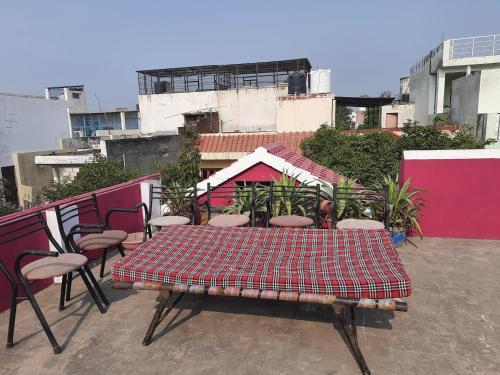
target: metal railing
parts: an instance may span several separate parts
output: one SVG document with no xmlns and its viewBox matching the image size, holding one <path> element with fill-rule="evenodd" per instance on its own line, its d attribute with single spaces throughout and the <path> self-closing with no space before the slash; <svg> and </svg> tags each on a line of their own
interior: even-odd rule
<svg viewBox="0 0 500 375">
<path fill-rule="evenodd" d="M 500 34 L 493 35 L 482 36 L 454 39 L 450 40 L 450 59 L 473 57 L 478 57 L 500 55 Z"/>
</svg>

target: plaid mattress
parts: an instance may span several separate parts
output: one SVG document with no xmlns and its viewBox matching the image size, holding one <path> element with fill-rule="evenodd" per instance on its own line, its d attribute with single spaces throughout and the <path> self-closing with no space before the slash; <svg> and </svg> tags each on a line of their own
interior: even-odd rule
<svg viewBox="0 0 500 375">
<path fill-rule="evenodd" d="M 141 245 L 129 255 L 123 258 L 113 266 L 112 275 L 113 280 L 127 282 L 158 282 L 168 284 L 177 284 L 234 287 L 250 289 L 335 295 L 339 297 L 380 299 L 404 297 L 411 294 L 410 280 L 385 230 L 326 230 L 291 228 L 223 228 L 184 225 L 165 227 L 149 241 Z"/>
</svg>

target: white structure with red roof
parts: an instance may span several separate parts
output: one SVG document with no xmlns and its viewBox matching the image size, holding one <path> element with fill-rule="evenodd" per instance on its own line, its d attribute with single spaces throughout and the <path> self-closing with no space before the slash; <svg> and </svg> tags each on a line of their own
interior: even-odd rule
<svg viewBox="0 0 500 375">
<path fill-rule="evenodd" d="M 284 172 L 290 176 L 296 177 L 298 181 L 307 184 L 316 184 L 321 181 L 335 184 L 339 182 L 341 176 L 330 169 L 314 162 L 309 158 L 297 154 L 280 144 L 269 144 L 258 148 L 253 152 L 241 158 L 229 166 L 217 172 L 208 178 L 198 183 L 197 187 L 200 195 L 204 194 L 207 189 L 207 183 L 212 187 L 226 184 L 239 176 L 245 176 L 244 181 L 249 182 L 253 181 L 247 178 L 251 175 L 247 172 L 253 168 L 260 168 L 262 171 L 262 166 L 267 167 L 263 172 L 269 181 L 272 181 L 273 175 L 278 175 Z M 258 182 L 263 182 L 261 177 Z"/>
</svg>

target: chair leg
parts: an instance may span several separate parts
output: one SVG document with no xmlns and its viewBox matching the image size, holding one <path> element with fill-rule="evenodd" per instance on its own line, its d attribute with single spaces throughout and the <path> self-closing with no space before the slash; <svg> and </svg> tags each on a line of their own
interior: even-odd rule
<svg viewBox="0 0 500 375">
<path fill-rule="evenodd" d="M 95 292 L 85 273 L 84 269 L 81 268 L 77 270 L 86 286 L 100 312 L 103 314 L 107 312 L 105 306 L 98 297 Z"/>
<path fill-rule="evenodd" d="M 6 347 L 9 348 L 13 347 L 13 340 L 15 324 L 16 315 L 17 307 L 17 290 L 13 290 L 12 292 L 11 309 L 10 307 L 9 324 L 8 329 L 7 342 Z"/>
<path fill-rule="evenodd" d="M 105 265 L 106 261 L 107 253 L 107 249 L 104 249 L 102 255 L 101 265 L 100 272 L 100 277 L 103 278 L 104 276 Z"/>
<path fill-rule="evenodd" d="M 123 245 L 120 243 L 117 247 L 122 257 L 125 257 L 125 253 L 124 250 Z"/>
<path fill-rule="evenodd" d="M 61 354 L 61 349 L 56 340 L 46 320 L 33 295 L 27 286 L 22 283 L 23 288 L 27 297 L 31 304 L 42 326 L 42 327 L 46 334 L 53 348 L 55 354 Z"/>
<path fill-rule="evenodd" d="M 85 272 L 88 276 L 103 303 L 107 306 L 109 303 L 101 288 L 99 284 L 95 278 L 92 272 L 88 266 L 89 265 L 84 265 L 83 268 Z"/>
<path fill-rule="evenodd" d="M 60 311 L 64 310 L 65 306 L 64 307 L 65 301 L 66 289 L 67 279 L 67 275 L 63 275 L 62 278 L 61 288 L 60 292 L 59 311 Z"/>
<path fill-rule="evenodd" d="M 66 295 L 65 297 L 66 301 L 70 301 L 71 297 L 71 293 L 72 281 L 73 277 L 72 272 L 71 272 L 67 274 L 67 278 L 66 289 Z"/>
</svg>

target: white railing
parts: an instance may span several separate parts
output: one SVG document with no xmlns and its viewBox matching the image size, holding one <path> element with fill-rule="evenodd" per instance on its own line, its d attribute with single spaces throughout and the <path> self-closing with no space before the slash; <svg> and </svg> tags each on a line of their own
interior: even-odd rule
<svg viewBox="0 0 500 375">
<path fill-rule="evenodd" d="M 454 39 L 450 40 L 450 59 L 489 56 L 500 55 L 500 33 L 495 35 L 491 35 L 474 37 Z"/>
</svg>

